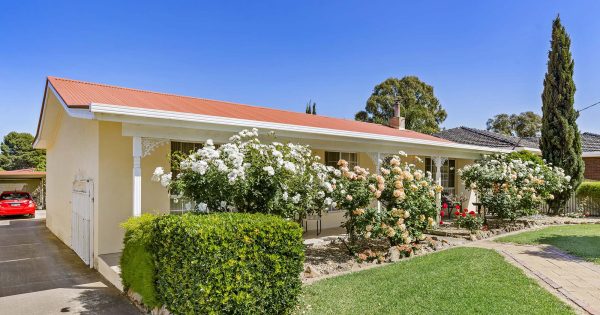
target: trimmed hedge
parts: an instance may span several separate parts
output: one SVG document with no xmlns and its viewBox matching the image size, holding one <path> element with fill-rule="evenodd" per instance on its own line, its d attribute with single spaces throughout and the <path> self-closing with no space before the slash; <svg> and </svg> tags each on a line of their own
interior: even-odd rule
<svg viewBox="0 0 600 315">
<path fill-rule="evenodd" d="M 151 231 L 150 242 L 146 244 L 153 260 L 154 272 L 153 287 L 160 303 L 165 305 L 174 314 L 279 314 L 290 313 L 294 308 L 301 290 L 301 281 L 299 275 L 302 271 L 304 256 L 302 230 L 298 224 L 274 216 L 259 214 L 227 213 L 217 213 L 207 215 L 189 214 L 160 216 L 150 221 Z M 133 264 L 122 264 L 122 268 L 140 268 Z M 147 225 L 141 223 L 140 228 L 144 230 Z M 130 284 L 130 288 L 136 291 L 136 287 Z"/>
<path fill-rule="evenodd" d="M 600 182 L 584 182 L 578 187 L 577 192 L 577 197 L 582 197 L 599 198 L 600 200 Z"/>
<path fill-rule="evenodd" d="M 120 262 L 122 283 L 126 291 L 130 289 L 139 294 L 142 298 L 142 302 L 147 306 L 151 308 L 162 305 L 158 300 L 155 288 L 156 272 L 154 265 L 154 260 L 151 254 L 150 247 L 152 236 L 152 224 L 156 217 L 149 214 L 143 214 L 142 216 L 130 218 L 125 222 L 120 225 L 125 229 L 124 246 Z"/>
</svg>

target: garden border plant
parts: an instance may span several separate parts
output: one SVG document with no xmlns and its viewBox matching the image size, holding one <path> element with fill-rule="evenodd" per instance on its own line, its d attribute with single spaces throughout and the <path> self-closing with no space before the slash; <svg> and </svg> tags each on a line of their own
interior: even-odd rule
<svg viewBox="0 0 600 315">
<path fill-rule="evenodd" d="M 518 217 L 537 213 L 542 202 L 553 199 L 555 194 L 567 189 L 570 179 L 561 168 L 551 166 L 532 158 L 526 158 L 522 160 L 519 156 L 503 154 L 496 154 L 489 156 L 485 156 L 474 164 L 466 166 L 458 172 L 466 185 L 477 192 L 484 207 L 499 218 L 514 220 Z"/>
</svg>

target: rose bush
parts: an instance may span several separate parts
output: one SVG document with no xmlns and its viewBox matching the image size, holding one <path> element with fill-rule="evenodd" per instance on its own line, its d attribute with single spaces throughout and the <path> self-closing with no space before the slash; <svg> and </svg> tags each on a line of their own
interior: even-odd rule
<svg viewBox="0 0 600 315">
<path fill-rule="evenodd" d="M 472 233 L 478 230 L 480 230 L 483 224 L 483 219 L 480 218 L 475 211 L 470 211 L 466 208 L 461 211 L 459 207 L 454 213 L 457 226 L 468 229 Z"/>
<path fill-rule="evenodd" d="M 416 240 L 421 240 L 426 229 L 435 225 L 436 210 L 435 199 L 436 192 L 440 192 L 443 188 L 434 184 L 430 173 L 417 169 L 415 165 L 401 162 L 401 157 L 396 155 L 384 162 L 380 170 L 381 175 L 372 175 L 368 188 L 373 197 L 381 202 L 381 209 L 369 208 L 357 213 L 356 224 L 360 235 L 367 239 L 372 238 L 387 238 L 391 245 L 408 244 Z"/>
<path fill-rule="evenodd" d="M 564 171 L 560 168 L 534 162 L 530 160 L 526 161 L 503 154 L 485 156 L 474 164 L 466 166 L 458 173 L 467 186 L 476 191 L 483 206 L 500 218 L 513 220 L 518 217 L 535 213 L 543 201 L 553 199 L 555 193 L 561 192 L 569 186 L 570 176 L 565 176 Z"/>
<path fill-rule="evenodd" d="M 195 201 L 198 212 L 221 212 L 230 211 L 274 214 L 286 218 L 318 212 L 332 204 L 335 181 L 330 175 L 334 168 L 328 168 L 318 161 L 319 157 L 313 155 L 308 146 L 289 143 L 285 144 L 277 142 L 266 144 L 260 141 L 257 129 L 244 130 L 230 138 L 230 142 L 223 144 L 217 148 L 212 140 L 208 140 L 202 148 L 179 161 L 179 170 L 175 179 L 171 173 L 165 174 L 162 168 L 156 168 L 153 179 L 169 189 L 172 193 Z"/>
<path fill-rule="evenodd" d="M 368 210 L 367 208 L 372 202 L 374 198 L 367 184 L 373 180 L 368 170 L 356 165 L 352 170 L 348 166 L 348 162 L 342 159 L 338 161 L 339 170 L 328 170 L 334 184 L 333 196 L 335 204 L 340 208 L 345 210 L 345 215 L 346 221 L 342 224 L 346 229 L 349 238 L 350 244 L 354 245 L 357 237 L 356 228 L 357 223 Z"/>
</svg>

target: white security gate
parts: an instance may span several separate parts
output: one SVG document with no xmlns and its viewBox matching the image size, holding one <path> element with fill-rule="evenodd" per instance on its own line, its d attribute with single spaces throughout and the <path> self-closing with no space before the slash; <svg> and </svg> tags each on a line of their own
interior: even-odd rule
<svg viewBox="0 0 600 315">
<path fill-rule="evenodd" d="M 93 211 L 94 207 L 93 200 L 93 180 L 77 180 L 73 182 L 72 199 L 72 219 L 71 242 L 73 250 L 78 254 L 83 261 L 91 267 L 93 267 Z"/>
</svg>

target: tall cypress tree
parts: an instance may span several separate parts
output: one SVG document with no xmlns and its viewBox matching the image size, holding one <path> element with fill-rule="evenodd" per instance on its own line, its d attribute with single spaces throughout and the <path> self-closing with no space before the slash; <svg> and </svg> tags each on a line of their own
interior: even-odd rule
<svg viewBox="0 0 600 315">
<path fill-rule="evenodd" d="M 555 199 L 550 202 L 550 207 L 555 214 L 564 207 L 571 194 L 583 180 L 584 164 L 582 157 L 582 148 L 579 130 L 576 121 L 578 113 L 573 106 L 574 102 L 575 86 L 573 79 L 574 63 L 570 50 L 570 39 L 558 16 L 553 22 L 551 48 L 548 54 L 547 72 L 544 81 L 544 89 L 542 95 L 543 113 L 540 144 L 543 158 L 548 162 L 564 169 L 566 174 L 571 176 L 571 190 L 555 193 Z"/>
</svg>

